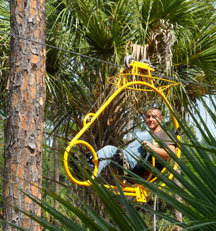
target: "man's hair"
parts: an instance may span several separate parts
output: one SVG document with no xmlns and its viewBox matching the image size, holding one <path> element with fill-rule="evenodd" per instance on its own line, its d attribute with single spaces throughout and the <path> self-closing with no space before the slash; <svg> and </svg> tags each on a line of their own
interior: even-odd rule
<svg viewBox="0 0 216 231">
<path fill-rule="evenodd" d="M 145 115 L 146 115 L 148 111 L 157 110 L 159 110 L 161 113 L 162 116 L 162 110 L 158 107 L 151 107 L 149 108 L 145 111 Z"/>
</svg>

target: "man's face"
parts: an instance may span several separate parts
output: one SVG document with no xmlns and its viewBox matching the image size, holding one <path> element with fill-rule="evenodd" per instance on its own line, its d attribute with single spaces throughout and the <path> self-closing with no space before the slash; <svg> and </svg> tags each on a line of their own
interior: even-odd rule
<svg viewBox="0 0 216 231">
<path fill-rule="evenodd" d="M 163 119 L 162 114 L 161 116 L 161 111 L 156 109 L 150 110 L 152 109 L 148 110 L 145 117 L 146 121 L 146 123 L 149 129 L 150 129 L 154 132 L 156 132 L 160 129 L 160 125 L 159 124 Z"/>
</svg>

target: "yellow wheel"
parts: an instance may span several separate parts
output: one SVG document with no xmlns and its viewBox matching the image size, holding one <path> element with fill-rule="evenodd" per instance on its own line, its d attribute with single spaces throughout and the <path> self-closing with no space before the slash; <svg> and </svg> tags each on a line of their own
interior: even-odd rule
<svg viewBox="0 0 216 231">
<path fill-rule="evenodd" d="M 73 144 L 68 146 L 64 154 L 64 166 L 67 174 L 70 179 L 75 183 L 79 185 L 86 186 L 90 186 L 91 182 L 87 179 L 87 175 L 89 175 L 94 179 L 97 174 L 98 168 L 98 160 L 96 152 L 90 144 L 82 140 L 78 140 L 73 143 Z M 91 160 L 89 161 L 86 160 L 86 156 L 83 155 L 83 153 L 88 153 Z"/>
</svg>

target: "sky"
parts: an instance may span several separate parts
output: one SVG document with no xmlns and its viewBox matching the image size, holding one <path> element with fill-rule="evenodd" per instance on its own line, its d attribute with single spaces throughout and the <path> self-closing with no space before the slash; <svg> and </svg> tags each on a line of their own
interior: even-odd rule
<svg viewBox="0 0 216 231">
<path fill-rule="evenodd" d="M 199 102 L 198 105 L 200 110 L 199 110 L 201 115 L 203 119 L 206 123 L 207 126 L 215 138 L 216 138 L 216 128 L 212 120 L 212 119 L 205 108 L 203 106 L 202 102 Z M 214 112 L 212 104 L 209 98 L 210 97 L 205 97 L 204 99 L 208 107 L 210 107 Z M 201 135 L 199 131 L 197 129 L 197 134 L 199 139 L 201 139 Z"/>
</svg>

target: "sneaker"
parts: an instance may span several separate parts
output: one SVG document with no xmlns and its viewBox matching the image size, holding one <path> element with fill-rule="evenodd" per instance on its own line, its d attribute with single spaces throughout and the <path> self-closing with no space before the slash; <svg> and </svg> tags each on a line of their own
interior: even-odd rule
<svg viewBox="0 0 216 231">
<path fill-rule="evenodd" d="M 91 152 L 87 152 L 86 155 L 86 162 L 87 164 L 90 168 L 92 171 L 94 169 L 94 165 L 92 161 L 93 157 Z"/>
<path fill-rule="evenodd" d="M 123 166 L 124 153 L 123 152 L 121 149 L 118 149 L 115 154 L 112 158 L 113 162 L 117 163 L 118 164 L 121 166 Z"/>
<path fill-rule="evenodd" d="M 124 170 L 120 167 L 115 164 L 117 164 L 121 166 L 125 169 L 129 169 L 130 167 L 129 163 L 128 163 L 123 151 L 120 149 L 119 148 L 116 152 L 116 153 L 112 158 L 113 163 L 111 163 L 111 165 L 114 169 L 118 175 L 124 175 L 126 174 Z"/>
</svg>

